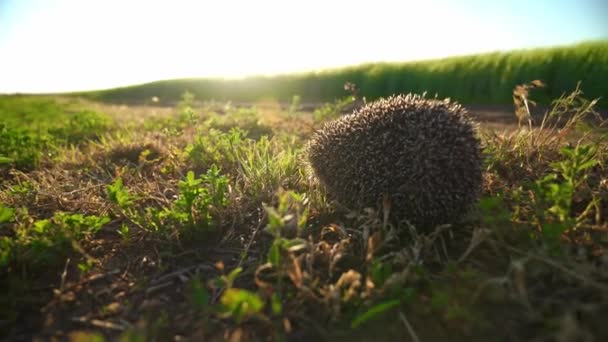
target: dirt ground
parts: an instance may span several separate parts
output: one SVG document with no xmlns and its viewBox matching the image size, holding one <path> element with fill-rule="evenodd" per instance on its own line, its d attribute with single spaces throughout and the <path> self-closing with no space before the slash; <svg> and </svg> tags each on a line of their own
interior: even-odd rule
<svg viewBox="0 0 608 342">
<path fill-rule="evenodd" d="M 146 104 L 138 105 L 108 104 L 97 102 L 87 102 L 87 106 L 92 109 L 112 115 L 112 117 L 120 119 L 131 120 L 135 117 L 143 119 L 153 117 L 160 117 L 177 113 L 177 106 L 155 105 Z M 468 105 L 464 105 L 469 111 L 472 116 L 481 123 L 483 123 L 484 127 L 500 131 L 505 130 L 510 130 L 517 127 L 517 119 L 514 114 L 513 106 Z M 283 112 L 287 111 L 289 107 L 289 103 L 280 103 L 274 102 L 262 101 L 257 103 L 229 103 L 230 106 L 247 108 L 254 105 L 262 111 L 279 111 Z M 323 105 L 320 103 L 305 103 L 300 106 L 301 113 L 305 115 L 310 115 L 316 109 Z M 536 116 L 542 116 L 543 110 L 539 109 L 535 111 Z M 208 105 L 200 103 L 196 106 L 201 109 Z"/>
</svg>

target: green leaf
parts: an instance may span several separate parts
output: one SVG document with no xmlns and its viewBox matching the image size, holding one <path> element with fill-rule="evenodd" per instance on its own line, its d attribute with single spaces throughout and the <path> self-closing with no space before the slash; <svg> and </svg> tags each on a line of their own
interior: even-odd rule
<svg viewBox="0 0 608 342">
<path fill-rule="evenodd" d="M 14 248 L 15 242 L 11 238 L 4 236 L 5 237 L 0 237 L 0 268 L 5 267 L 8 265 L 11 259 L 14 252 Z"/>
<path fill-rule="evenodd" d="M 276 239 L 271 246 L 268 251 L 267 257 L 268 261 L 273 267 L 277 267 L 280 263 L 280 251 L 281 243 L 280 239 Z"/>
<path fill-rule="evenodd" d="M 545 223 L 542 227 L 542 233 L 545 238 L 552 241 L 557 241 L 562 234 L 568 229 L 568 225 L 566 223 L 560 222 L 556 222 L 552 223 Z"/>
<path fill-rule="evenodd" d="M 0 165 L 5 164 L 10 164 L 14 162 L 14 159 L 8 158 L 9 157 L 0 156 Z"/>
<path fill-rule="evenodd" d="M 394 300 L 386 301 L 379 304 L 373 306 L 363 313 L 357 316 L 351 323 L 351 328 L 357 328 L 362 324 L 379 315 L 397 306 L 400 304 L 400 300 L 396 299 Z"/>
<path fill-rule="evenodd" d="M 44 220 L 39 220 L 35 222 L 34 223 L 34 231 L 41 234 L 48 230 L 48 229 L 51 225 L 51 224 L 50 220 L 46 219 L 42 219 Z"/>
<path fill-rule="evenodd" d="M 581 171 L 594 166 L 598 164 L 599 162 L 599 161 L 595 159 L 592 159 L 588 161 L 583 163 L 578 167 L 578 171 Z"/>
<path fill-rule="evenodd" d="M 563 155 L 570 158 L 574 158 L 575 152 L 575 151 L 573 148 L 569 147 L 562 147 L 560 150 L 560 151 L 562 154 Z"/>
<path fill-rule="evenodd" d="M 276 292 L 272 294 L 271 301 L 271 305 L 272 313 L 276 315 L 279 315 L 282 311 L 282 302 L 280 297 Z"/>
<path fill-rule="evenodd" d="M 378 260 L 374 260 L 371 266 L 371 278 L 375 286 L 375 287 L 379 287 L 383 286 L 386 280 L 394 273 L 392 267 L 391 263 L 384 263 Z"/>
<path fill-rule="evenodd" d="M 198 278 L 193 278 L 191 284 L 191 296 L 194 306 L 199 309 L 203 309 L 208 308 L 211 296 L 208 291 L 203 284 Z"/>
<path fill-rule="evenodd" d="M 125 208 L 129 206 L 133 203 L 133 199 L 126 188 L 124 187 L 122 179 L 118 177 L 113 184 L 107 186 L 107 189 L 109 200 L 117 205 L 122 208 Z"/>
<path fill-rule="evenodd" d="M 242 268 L 241 267 L 237 267 L 229 273 L 226 277 L 227 282 L 226 286 L 228 287 L 232 287 L 232 285 L 236 279 L 240 274 L 242 272 Z"/>
<path fill-rule="evenodd" d="M 12 221 L 14 218 L 14 213 L 15 213 L 14 209 L 7 207 L 4 206 L 0 204 L 0 224 Z"/>
<path fill-rule="evenodd" d="M 242 289 L 230 288 L 224 292 L 220 300 L 222 310 L 225 315 L 233 318 L 238 322 L 240 322 L 246 318 L 259 313 L 264 309 L 264 302 L 258 294 Z"/>
</svg>

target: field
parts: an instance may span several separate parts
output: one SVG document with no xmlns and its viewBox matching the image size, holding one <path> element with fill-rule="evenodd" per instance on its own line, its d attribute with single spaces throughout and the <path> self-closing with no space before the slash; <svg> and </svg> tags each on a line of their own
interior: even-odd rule
<svg viewBox="0 0 608 342">
<path fill-rule="evenodd" d="M 414 92 L 453 98 L 464 104 L 511 106 L 511 91 L 515 85 L 538 79 L 546 83 L 546 87 L 536 90 L 535 101 L 547 105 L 554 99 L 571 90 L 580 80 L 588 98 L 607 97 L 608 90 L 608 40 L 587 42 L 569 46 L 453 57 L 435 60 L 401 63 L 376 63 L 323 71 L 265 77 L 252 77 L 240 80 L 200 79 L 171 80 L 80 94 L 92 99 L 122 103 L 147 103 L 154 96 L 164 103 L 175 104 L 186 90 L 202 100 L 221 100 L 237 102 L 253 102 L 265 97 L 281 102 L 290 102 L 296 94 L 303 103 L 329 102 L 344 95 L 342 87 L 345 82 L 353 82 L 360 87 L 360 95 L 370 100 L 398 93 Z M 600 103 L 605 110 L 608 106 Z"/>
<path fill-rule="evenodd" d="M 496 123 L 481 115 L 479 134 L 485 154 L 483 194 L 473 210 L 461 221 L 424 231 L 390 218 L 385 207 L 353 212 L 337 204 L 322 186 L 309 179 L 302 147 L 316 128 L 337 117 L 354 103 L 350 97 L 339 98 L 309 111 L 303 110 L 297 98 L 288 107 L 275 104 L 239 107 L 231 103 L 199 101 L 189 92 L 174 107 L 120 106 L 74 97 L 0 96 L 0 337 L 10 340 L 40 340 L 105 341 L 228 340 L 232 341 L 289 340 L 519 341 L 524 340 L 599 341 L 608 339 L 608 252 L 608 148 L 605 122 L 596 111 L 597 101 L 588 99 L 573 83 L 568 92 L 550 104 L 544 117 L 535 116 L 533 126 L 522 115 L 521 102 L 516 105 L 518 115 Z M 528 93 L 519 88 L 519 98 L 528 100 Z"/>
</svg>

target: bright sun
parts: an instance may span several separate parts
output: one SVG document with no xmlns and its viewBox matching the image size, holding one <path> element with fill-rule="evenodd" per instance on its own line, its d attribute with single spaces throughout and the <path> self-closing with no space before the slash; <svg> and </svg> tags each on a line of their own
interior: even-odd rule
<svg viewBox="0 0 608 342">
<path fill-rule="evenodd" d="M 30 0 L 16 1 L 0 2 L 0 20 L 4 28 L 0 31 L 0 76 L 0 91 L 60 91 L 111 87 L 161 79 L 185 77 L 238 77 L 255 74 L 273 74 L 333 67 L 378 61 L 404 61 L 519 47 L 526 44 L 539 45 L 530 40 L 544 41 L 528 31 L 520 31 L 508 20 L 521 20 L 522 13 L 504 11 L 475 0 L 457 2 L 445 0 L 413 1 L 278 1 L 274 0 L 246 1 L 121 1 L 117 0 L 95 1 L 61 0 L 54 1 Z M 543 31 L 561 37 L 566 35 L 558 30 L 547 29 Z M 595 19 L 587 17 L 586 22 L 594 25 Z M 570 14 L 572 22 L 578 17 Z"/>
</svg>

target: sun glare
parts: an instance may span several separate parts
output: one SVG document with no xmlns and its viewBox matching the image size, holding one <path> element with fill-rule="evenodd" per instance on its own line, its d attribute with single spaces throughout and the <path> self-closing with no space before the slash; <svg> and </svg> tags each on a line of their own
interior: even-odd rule
<svg viewBox="0 0 608 342">
<path fill-rule="evenodd" d="M 465 1 L 463 6 L 445 0 L 423 1 L 318 1 L 296 2 L 274 1 L 81 1 L 59 0 L 52 2 L 36 1 L 10 2 L 3 8 L 5 28 L 0 34 L 0 52 L 2 56 L 0 92 L 17 89 L 27 91 L 60 91 L 111 87 L 161 79 L 187 77 L 239 77 L 255 74 L 273 74 L 336 67 L 367 62 L 423 59 L 512 48 L 522 46 L 522 42 L 535 37 L 518 29 L 504 30 L 512 18 L 506 13 L 497 16 L 481 15 L 470 9 L 472 1 Z"/>
</svg>

